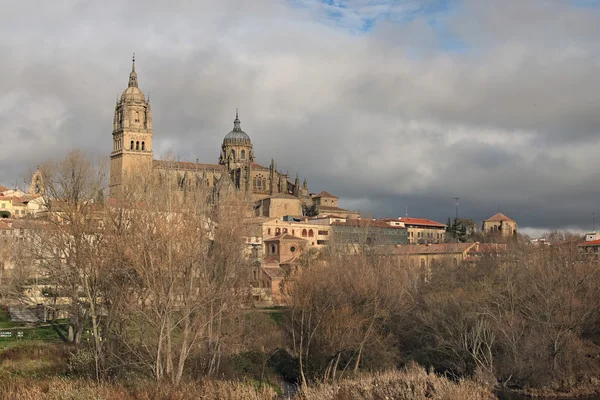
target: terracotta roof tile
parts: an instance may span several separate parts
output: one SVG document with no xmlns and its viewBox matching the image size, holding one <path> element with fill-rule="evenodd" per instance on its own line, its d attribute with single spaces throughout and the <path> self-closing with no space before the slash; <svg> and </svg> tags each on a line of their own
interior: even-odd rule
<svg viewBox="0 0 600 400">
<path fill-rule="evenodd" d="M 432 226 L 433 227 L 446 227 L 446 225 L 435 221 L 423 218 L 402 217 L 397 220 L 403 222 L 407 225 Z"/>
<path fill-rule="evenodd" d="M 269 168 L 263 166 L 257 163 L 253 162 L 252 161 L 251 167 L 252 169 L 256 169 L 269 170 Z"/>
<path fill-rule="evenodd" d="M 329 193 L 326 191 L 321 191 L 321 192 L 314 196 L 312 197 L 317 198 L 321 197 L 328 198 L 333 198 L 338 199 L 338 197 Z"/>
<path fill-rule="evenodd" d="M 599 246 L 600 244 L 600 239 L 596 239 L 598 240 L 584 242 L 579 244 L 578 246 Z"/>
<path fill-rule="evenodd" d="M 498 221 L 515 221 L 501 213 L 498 213 L 493 216 L 485 220 L 486 221 L 491 221 L 489 222 Z"/>
</svg>

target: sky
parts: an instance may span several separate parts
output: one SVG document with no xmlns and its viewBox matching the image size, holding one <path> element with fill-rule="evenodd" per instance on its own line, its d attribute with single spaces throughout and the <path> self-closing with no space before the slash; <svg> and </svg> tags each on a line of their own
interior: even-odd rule
<svg viewBox="0 0 600 400">
<path fill-rule="evenodd" d="M 553 229 L 591 230 L 593 212 L 600 212 L 600 78 L 600 0 L 195 0 L 12 1 L 0 0 L 0 184 L 24 186 L 25 173 L 49 158 L 59 158 L 75 147 L 107 158 L 112 148 L 111 134 L 115 100 L 126 87 L 134 51 L 140 87 L 152 100 L 155 158 L 171 154 L 183 161 L 217 162 L 222 139 L 232 128 L 237 107 L 244 130 L 251 136 L 257 161 L 267 166 L 272 157 L 280 170 L 306 177 L 312 192 L 326 190 L 339 196 L 341 206 L 375 217 L 414 216 L 443 221 L 455 215 L 455 197 L 459 197 L 459 215 L 479 222 L 499 211 L 518 221 L 522 231 L 536 234 Z"/>
</svg>

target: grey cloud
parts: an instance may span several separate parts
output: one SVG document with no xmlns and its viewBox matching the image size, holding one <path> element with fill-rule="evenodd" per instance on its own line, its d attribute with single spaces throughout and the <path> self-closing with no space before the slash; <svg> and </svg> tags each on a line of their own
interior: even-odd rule
<svg viewBox="0 0 600 400">
<path fill-rule="evenodd" d="M 600 81 L 595 79 L 600 61 L 599 9 L 581 9 L 561 1 L 461 1 L 457 11 L 436 16 L 466 47 L 457 51 L 441 48 L 442 40 L 424 15 L 414 14 L 409 1 L 387 9 L 385 2 L 352 1 L 346 18 L 331 22 L 320 2 L 259 1 L 143 1 L 115 2 L 66 1 L 55 4 L 24 1 L 5 4 L 0 20 L 0 147 L 11 150 L 0 155 L 0 183 L 8 184 L 45 158 L 62 156 L 70 147 L 80 147 L 105 157 L 109 153 L 114 99 L 126 86 L 132 51 L 136 51 L 140 88 L 151 95 L 157 156 L 171 154 L 182 159 L 215 163 L 223 136 L 231 129 L 235 108 L 240 107 L 242 126 L 252 137 L 259 163 L 268 164 L 273 156 L 280 169 L 306 176 L 313 191 L 324 189 L 340 195 L 342 204 L 376 216 L 400 216 L 408 204 L 410 214 L 442 220 L 454 214 L 453 196 L 461 196 L 461 214 L 480 220 L 501 209 L 524 225 L 537 228 L 585 227 L 600 193 L 598 150 Z M 370 34 L 356 35 L 356 28 L 362 20 L 383 15 Z"/>
</svg>

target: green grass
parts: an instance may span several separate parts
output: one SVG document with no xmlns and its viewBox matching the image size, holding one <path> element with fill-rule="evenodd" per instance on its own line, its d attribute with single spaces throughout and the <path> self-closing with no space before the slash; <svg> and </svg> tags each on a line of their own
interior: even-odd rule
<svg viewBox="0 0 600 400">
<path fill-rule="evenodd" d="M 11 337 L 0 337 L 0 349 L 12 348 L 15 343 L 19 343 L 25 341 L 62 342 L 63 340 L 59 334 L 59 332 L 66 337 L 68 333 L 68 320 L 62 319 L 46 323 L 42 323 L 33 325 L 14 322 L 10 320 L 8 312 L 4 309 L 0 309 L 0 331 L 7 332 L 11 332 Z M 17 332 L 23 332 L 22 337 L 17 336 Z"/>
</svg>

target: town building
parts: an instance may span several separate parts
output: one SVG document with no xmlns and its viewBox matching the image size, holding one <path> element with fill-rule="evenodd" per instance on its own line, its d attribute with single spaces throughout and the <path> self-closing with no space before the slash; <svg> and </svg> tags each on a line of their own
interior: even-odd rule
<svg viewBox="0 0 600 400">
<path fill-rule="evenodd" d="M 387 224 L 391 226 L 405 227 L 407 230 L 407 235 L 408 243 L 415 244 L 442 243 L 445 241 L 446 233 L 446 225 L 435 221 L 423 218 L 400 217 L 396 219 L 383 219 Z"/>
<path fill-rule="evenodd" d="M 599 255 L 600 243 L 600 239 L 596 233 L 597 232 L 586 233 L 585 242 L 578 244 L 580 255 L 582 261 L 590 261 L 597 262 L 600 260 Z"/>
<path fill-rule="evenodd" d="M 399 225 L 394 225 L 381 220 L 363 219 L 349 219 L 342 222 L 333 222 L 331 223 L 334 240 L 340 244 L 363 245 L 371 246 L 404 244 L 408 244 L 408 232 L 406 227 Z"/>
<path fill-rule="evenodd" d="M 512 219 L 501 213 L 498 213 L 493 216 L 483 221 L 482 228 L 483 233 L 486 234 L 497 235 L 503 237 L 509 237 L 516 236 L 518 227 L 516 221 Z"/>
</svg>

